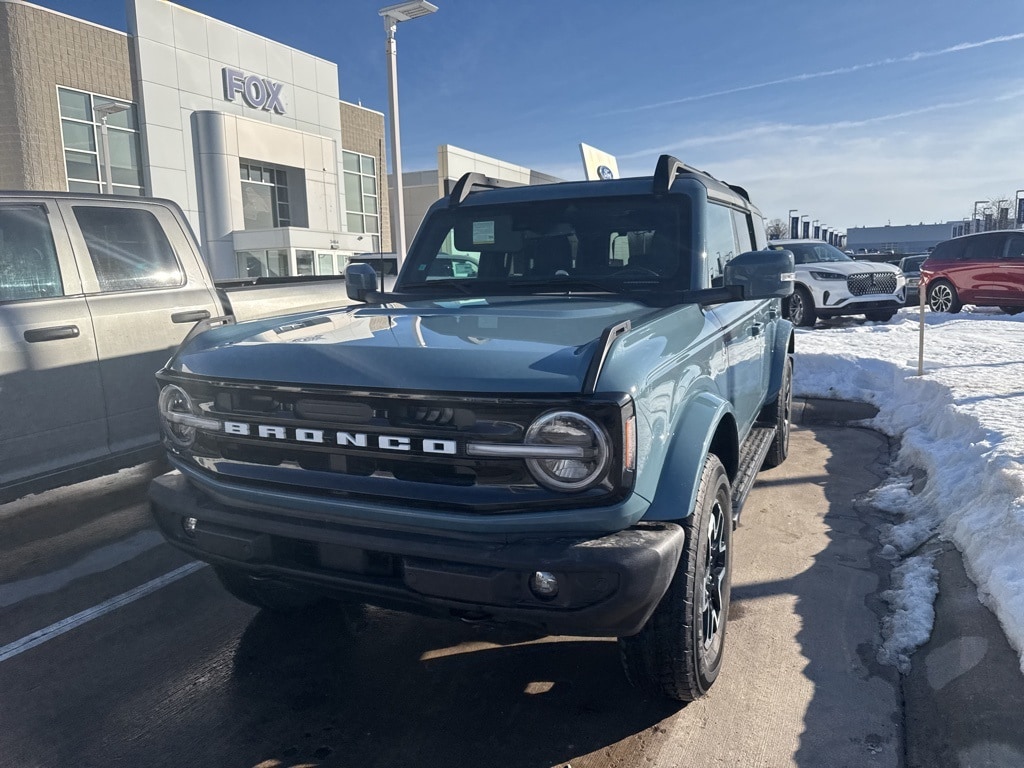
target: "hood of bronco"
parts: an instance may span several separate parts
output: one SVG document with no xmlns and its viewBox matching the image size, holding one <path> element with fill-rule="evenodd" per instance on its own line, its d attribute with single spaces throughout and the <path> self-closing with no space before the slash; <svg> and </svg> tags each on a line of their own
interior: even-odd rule
<svg viewBox="0 0 1024 768">
<path fill-rule="evenodd" d="M 525 298 L 474 299 L 347 307 L 329 311 L 281 317 L 222 327 L 198 335 L 180 348 L 167 365 L 167 371 L 216 379 L 374 390 L 395 389 L 500 393 L 528 392 L 579 393 L 604 329 L 627 319 L 636 319 L 653 311 L 650 307 L 625 301 L 533 296 Z"/>
</svg>

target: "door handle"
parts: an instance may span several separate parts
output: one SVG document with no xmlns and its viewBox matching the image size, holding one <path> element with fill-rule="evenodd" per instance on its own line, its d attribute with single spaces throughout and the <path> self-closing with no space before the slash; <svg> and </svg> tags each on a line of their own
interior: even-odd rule
<svg viewBox="0 0 1024 768">
<path fill-rule="evenodd" d="M 180 323 L 191 323 L 211 318 L 211 313 L 207 310 L 193 310 L 189 311 L 178 312 L 171 315 L 172 322 L 177 324 Z"/>
<path fill-rule="evenodd" d="M 76 338 L 80 336 L 80 331 L 78 327 L 74 325 L 60 326 L 27 330 L 23 334 L 25 340 L 30 343 Z"/>
</svg>

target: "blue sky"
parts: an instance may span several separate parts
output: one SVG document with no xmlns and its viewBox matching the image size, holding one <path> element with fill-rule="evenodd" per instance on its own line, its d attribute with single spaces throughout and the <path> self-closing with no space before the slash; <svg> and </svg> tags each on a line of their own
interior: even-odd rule
<svg viewBox="0 0 1024 768">
<path fill-rule="evenodd" d="M 406 171 L 436 168 L 436 146 L 448 143 L 569 179 L 583 178 L 578 145 L 581 140 L 617 156 L 621 175 L 650 175 L 660 153 L 667 152 L 722 179 L 746 187 L 768 218 L 785 218 L 791 208 L 834 228 L 938 222 L 968 217 L 975 200 L 1014 196 L 1024 179 L 1024 1 L 992 0 L 980 4 L 949 0 L 860 0 L 844 4 L 791 0 L 772 2 L 709 3 L 602 0 L 434 0 L 440 11 L 397 27 L 403 166 Z M 376 11 L 390 0 L 183 0 L 179 4 L 332 61 L 338 64 L 341 98 L 387 113 L 387 95 L 383 25 Z M 124 0 L 37 0 L 37 4 L 125 31 Z"/>
</svg>

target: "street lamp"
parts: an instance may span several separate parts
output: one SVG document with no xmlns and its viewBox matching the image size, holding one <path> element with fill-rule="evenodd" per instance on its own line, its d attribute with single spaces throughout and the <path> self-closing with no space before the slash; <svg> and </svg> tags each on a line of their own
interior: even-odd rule
<svg viewBox="0 0 1024 768">
<path fill-rule="evenodd" d="M 972 228 L 976 231 L 980 231 L 981 227 L 978 223 L 979 222 L 978 215 L 978 205 L 986 205 L 990 202 L 987 200 L 978 200 L 980 201 L 975 201 L 974 206 L 972 222 Z"/>
<path fill-rule="evenodd" d="M 110 154 L 107 121 L 109 116 L 131 109 L 132 105 L 111 101 L 94 107 L 93 112 L 100 117 L 101 142 L 103 151 L 103 160 L 106 194 L 113 194 L 112 169 Z"/>
<path fill-rule="evenodd" d="M 397 80 L 397 54 L 395 36 L 396 24 L 436 12 L 439 8 L 426 0 L 414 0 L 393 5 L 380 9 L 379 15 L 383 17 L 387 39 L 386 48 L 389 91 L 390 129 L 392 165 L 395 182 L 394 211 L 392 211 L 392 231 L 393 247 L 396 253 L 397 267 L 401 267 L 406 254 L 404 214 L 404 190 L 402 177 Z"/>
</svg>

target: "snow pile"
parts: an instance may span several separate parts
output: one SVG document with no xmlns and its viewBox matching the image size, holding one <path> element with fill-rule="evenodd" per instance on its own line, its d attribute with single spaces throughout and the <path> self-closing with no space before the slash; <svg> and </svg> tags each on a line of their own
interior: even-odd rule
<svg viewBox="0 0 1024 768">
<path fill-rule="evenodd" d="M 892 571 L 892 589 L 883 592 L 881 596 L 890 606 L 890 614 L 884 617 L 882 623 L 883 644 L 878 654 L 879 661 L 896 667 L 905 674 L 910 668 L 910 654 L 928 640 L 934 621 L 933 605 L 938 589 L 937 577 L 938 573 L 933 566 L 936 552 L 909 558 Z"/>
<path fill-rule="evenodd" d="M 894 515 L 894 523 L 882 532 L 883 552 L 907 558 L 935 535 L 952 540 L 963 554 L 966 567 L 986 605 L 997 615 L 1013 647 L 1021 654 L 1024 672 L 1024 315 L 1010 317 L 995 310 L 951 315 L 926 313 L 925 374 L 917 377 L 919 327 L 917 310 L 904 310 L 891 322 L 798 331 L 794 391 L 798 396 L 869 401 L 881 410 L 870 426 L 902 440 L 893 477 L 873 494 L 874 503 Z M 917 560 L 912 576 L 894 571 L 894 589 L 906 594 L 888 597 L 898 611 L 890 625 L 883 653 L 894 662 L 928 638 L 921 635 L 919 618 L 930 615 L 933 593 L 921 584 L 922 575 L 935 580 L 935 570 Z M 914 495 L 909 475 L 914 467 L 927 474 L 925 486 Z M 907 622 L 898 619 L 901 609 L 917 617 Z"/>
</svg>

